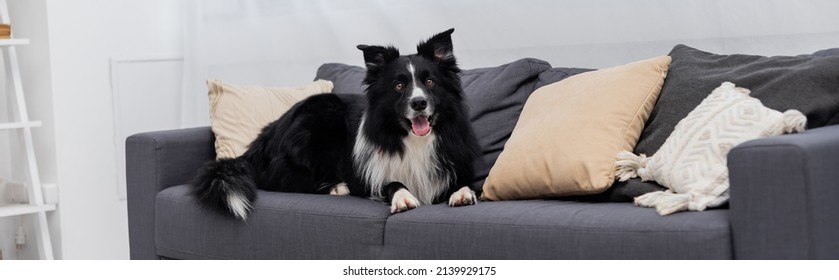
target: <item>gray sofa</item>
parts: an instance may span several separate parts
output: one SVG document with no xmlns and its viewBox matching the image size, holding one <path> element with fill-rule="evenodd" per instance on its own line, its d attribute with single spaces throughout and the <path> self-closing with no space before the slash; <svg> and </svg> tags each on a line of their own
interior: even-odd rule
<svg viewBox="0 0 839 280">
<path fill-rule="evenodd" d="M 480 202 L 475 206 L 452 208 L 445 205 L 424 206 L 392 216 L 387 205 L 362 198 L 259 191 L 254 211 L 246 223 L 202 210 L 188 194 L 190 180 L 204 163 L 215 158 L 213 133 L 206 127 L 142 133 L 131 136 L 126 140 L 126 152 L 130 249 L 131 259 L 563 259 L 839 259 L 839 135 L 839 127 L 828 118 L 821 126 L 815 125 L 804 133 L 753 140 L 732 148 L 728 158 L 731 197 L 729 206 L 698 212 L 684 212 L 661 217 L 653 209 L 637 207 L 627 202 L 632 196 L 661 187 L 641 181 L 615 185 L 609 192 L 597 196 L 517 201 Z M 589 70 L 569 68 L 552 68 L 548 63 L 534 59 L 525 59 L 497 67 L 467 70 L 462 77 L 475 128 L 484 152 L 484 166 L 478 166 L 476 184 L 481 186 L 492 163 L 501 151 L 529 94 L 538 87 Z M 363 72 L 360 67 L 325 63 L 315 77 L 333 80 L 336 92 L 358 93 L 363 90 L 358 82 Z M 696 68 L 674 50 L 670 77 L 697 77 L 686 69 Z M 667 87 L 676 88 L 667 81 L 649 127 L 667 127 L 662 122 Z M 645 131 L 639 144 L 649 146 L 658 131 Z M 833 87 L 833 94 L 839 95 L 839 87 Z"/>
</svg>

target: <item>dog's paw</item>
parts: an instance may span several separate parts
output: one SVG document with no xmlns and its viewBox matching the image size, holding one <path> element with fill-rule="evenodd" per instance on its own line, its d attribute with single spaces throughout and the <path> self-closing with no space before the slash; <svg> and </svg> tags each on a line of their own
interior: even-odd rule
<svg viewBox="0 0 839 280">
<path fill-rule="evenodd" d="M 474 191 L 473 192 L 469 187 L 462 187 L 456 192 L 451 195 L 449 201 L 449 206 L 455 207 L 460 206 L 472 205 L 477 203 L 477 198 Z"/>
<path fill-rule="evenodd" d="M 391 214 L 395 213 L 402 212 L 415 208 L 419 205 L 419 201 L 406 189 L 402 188 L 395 192 L 391 201 Z"/>
<path fill-rule="evenodd" d="M 329 193 L 330 195 L 343 196 L 349 195 L 350 193 L 346 183 L 342 182 L 335 185 L 331 188 Z"/>
</svg>

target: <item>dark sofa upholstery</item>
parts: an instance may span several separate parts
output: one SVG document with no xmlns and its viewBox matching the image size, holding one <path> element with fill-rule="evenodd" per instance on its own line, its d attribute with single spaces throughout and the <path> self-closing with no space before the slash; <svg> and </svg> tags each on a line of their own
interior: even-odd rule
<svg viewBox="0 0 839 280">
<path fill-rule="evenodd" d="M 202 210 L 188 193 L 190 181 L 202 164 L 215 158 L 212 132 L 208 127 L 141 133 L 128 137 L 126 146 L 130 245 L 131 259 L 571 259 L 839 259 L 839 202 L 839 125 L 810 129 L 799 134 L 753 140 L 735 147 L 729 154 L 731 206 L 699 212 L 684 212 L 661 217 L 653 209 L 636 207 L 630 203 L 575 198 L 488 202 L 483 201 L 474 206 L 453 208 L 443 205 L 424 206 L 392 216 L 387 205 L 363 198 L 285 193 L 259 192 L 254 211 L 246 223 Z M 480 131 L 485 162 L 475 183 L 480 185 L 509 135 L 527 96 L 537 88 L 589 69 L 552 68 L 545 62 L 532 58 L 497 67 L 464 71 L 463 79 L 469 105 L 474 108 L 473 123 L 481 120 L 495 129 Z M 353 66 L 326 64 L 318 70 L 317 78 L 329 78 L 336 83 L 336 89 L 359 92 L 362 88 L 353 84 L 364 72 Z M 485 107 L 495 104 L 480 98 L 503 98 L 505 113 Z M 609 192 L 633 193 L 624 183 Z"/>
<path fill-rule="evenodd" d="M 144 150 L 155 157 L 147 159 L 150 173 L 144 178 L 167 177 L 175 180 L 180 177 L 180 184 L 167 181 L 141 180 L 132 182 L 129 187 L 138 192 L 132 192 L 132 197 L 154 197 L 149 204 L 130 199 L 131 211 L 141 208 L 147 217 L 131 216 L 131 257 L 139 259 L 164 257 L 196 259 L 534 259 L 732 259 L 732 246 L 728 210 L 722 209 L 660 217 L 654 210 L 636 207 L 629 203 L 605 203 L 553 200 L 479 202 L 476 206 L 453 208 L 443 205 L 424 206 L 398 215 L 390 215 L 388 205 L 361 198 L 260 191 L 254 212 L 247 222 L 229 219 L 201 209 L 188 194 L 188 181 L 195 172 L 163 167 L 174 159 L 199 158 L 184 149 L 166 150 L 167 146 L 197 146 L 201 143 L 212 147 L 212 135 L 208 127 L 191 130 L 206 139 L 169 136 L 183 131 L 178 130 L 139 134 L 130 137 L 132 143 L 157 143 L 133 150 Z M 209 159 L 214 157 L 213 149 L 204 149 L 208 151 L 202 158 Z M 140 219 L 145 220 L 144 227 L 135 222 Z"/>
</svg>

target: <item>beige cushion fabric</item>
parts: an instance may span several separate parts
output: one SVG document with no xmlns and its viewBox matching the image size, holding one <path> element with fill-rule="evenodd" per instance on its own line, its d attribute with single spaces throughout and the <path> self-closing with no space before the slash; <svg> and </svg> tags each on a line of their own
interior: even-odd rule
<svg viewBox="0 0 839 280">
<path fill-rule="evenodd" d="M 208 80 L 211 126 L 216 138 L 215 144 L 217 159 L 238 157 L 246 151 L 248 146 L 258 135 L 265 126 L 276 120 L 297 102 L 315 94 L 332 92 L 333 86 L 331 81 L 319 80 L 300 87 L 276 87 L 246 86 L 229 84 L 216 80 Z"/>
<path fill-rule="evenodd" d="M 614 181 L 615 156 L 619 151 L 632 150 L 657 99 L 671 60 L 668 55 L 615 67 L 579 74 L 538 89 L 528 99 L 514 130 L 503 151 L 490 172 L 485 184 L 482 199 L 489 200 L 524 199 L 590 194 L 602 192 L 610 187 Z"/>
</svg>

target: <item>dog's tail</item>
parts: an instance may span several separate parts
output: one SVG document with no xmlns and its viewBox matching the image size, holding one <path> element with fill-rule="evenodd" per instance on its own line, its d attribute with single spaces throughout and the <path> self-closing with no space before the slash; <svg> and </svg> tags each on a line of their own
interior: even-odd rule
<svg viewBox="0 0 839 280">
<path fill-rule="evenodd" d="M 193 183 L 193 195 L 203 206 L 217 211 L 224 214 L 238 219 L 245 220 L 252 209 L 256 194 L 257 189 L 250 163 L 241 157 L 230 159 L 222 159 L 208 163 L 205 167 L 200 170 L 198 175 Z"/>
</svg>

